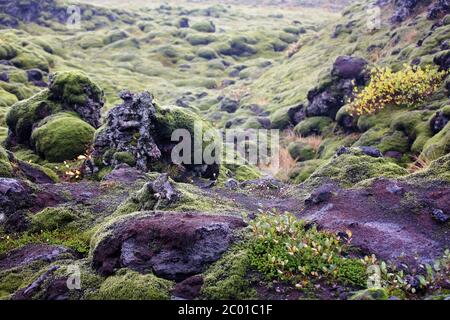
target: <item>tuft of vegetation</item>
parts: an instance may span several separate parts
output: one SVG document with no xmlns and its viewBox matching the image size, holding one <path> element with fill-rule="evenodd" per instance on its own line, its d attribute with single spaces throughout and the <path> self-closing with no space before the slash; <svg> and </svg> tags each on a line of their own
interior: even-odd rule
<svg viewBox="0 0 450 320">
<path fill-rule="evenodd" d="M 173 282 L 159 278 L 152 274 L 147 274 L 143 275 L 131 270 L 121 269 L 113 276 L 107 278 L 101 285 L 98 291 L 89 297 L 90 299 L 97 300 L 169 300 L 170 296 L 170 292 L 174 285 Z"/>
<path fill-rule="evenodd" d="M 303 282 L 311 277 L 318 280 L 323 279 L 364 288 L 367 281 L 366 268 L 359 259 L 346 257 L 348 248 L 338 237 L 330 233 L 318 231 L 316 227 L 306 228 L 306 223 L 287 213 L 282 215 L 269 213 L 265 213 L 258 216 L 251 224 L 253 235 L 249 245 L 250 264 L 270 279 L 279 279 L 292 282 L 300 289 L 304 286 Z"/>
<path fill-rule="evenodd" d="M 448 73 L 429 66 L 424 68 L 405 65 L 403 70 L 395 72 L 389 67 L 372 69 L 371 74 L 371 81 L 369 85 L 360 91 L 355 86 L 355 92 L 356 97 L 349 107 L 352 113 L 356 115 L 372 114 L 382 110 L 386 105 L 401 106 L 410 106 L 419 104 L 424 102 L 436 92 L 443 83 Z"/>
</svg>

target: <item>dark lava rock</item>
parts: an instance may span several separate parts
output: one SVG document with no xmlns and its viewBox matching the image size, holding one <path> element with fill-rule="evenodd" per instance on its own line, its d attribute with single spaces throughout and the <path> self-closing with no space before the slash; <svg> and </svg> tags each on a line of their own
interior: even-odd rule
<svg viewBox="0 0 450 320">
<path fill-rule="evenodd" d="M 182 281 L 194 275 L 202 273 L 208 265 L 218 260 L 234 241 L 233 231 L 245 227 L 246 223 L 241 218 L 230 216 L 208 215 L 198 214 L 168 213 L 155 214 L 141 213 L 127 216 L 104 227 L 96 236 L 100 239 L 92 251 L 93 261 L 93 266 L 101 275 L 109 275 L 113 273 L 115 268 L 126 267 L 142 273 L 151 271 L 157 276 L 167 279 Z"/>
<path fill-rule="evenodd" d="M 428 12 L 427 17 L 428 19 L 432 20 L 440 18 L 450 13 L 450 0 L 438 0 L 431 6 Z"/>
<path fill-rule="evenodd" d="M 261 125 L 264 129 L 270 129 L 271 125 L 271 121 L 270 118 L 264 117 L 257 117 L 257 120 Z"/>
<path fill-rule="evenodd" d="M 118 181 L 122 183 L 132 183 L 139 180 L 145 180 L 146 178 L 142 171 L 136 169 L 126 164 L 121 164 L 117 166 L 112 170 L 112 171 L 103 178 L 103 181 Z"/>
<path fill-rule="evenodd" d="M 7 82 L 9 82 L 10 79 L 8 73 L 5 72 L 1 72 L 0 75 L 0 81 Z"/>
<path fill-rule="evenodd" d="M 437 112 L 433 117 L 430 122 L 430 127 L 433 133 L 435 134 L 439 132 L 446 126 L 450 119 L 449 118 L 445 116 L 443 112 Z"/>
<path fill-rule="evenodd" d="M 400 152 L 396 151 L 388 151 L 384 153 L 384 157 L 391 158 L 398 160 L 402 160 L 401 159 L 403 156 L 404 155 Z"/>
<path fill-rule="evenodd" d="M 343 146 L 339 148 L 336 152 L 335 156 L 338 157 L 344 154 L 347 154 L 351 152 L 350 148 Z"/>
<path fill-rule="evenodd" d="M 8 178 L 0 178 L 0 225 L 2 225 L 5 231 L 9 233 L 14 232 L 24 231 L 28 225 L 26 215 L 23 209 L 30 208 L 32 201 L 32 192 L 29 186 L 24 182 L 20 180 Z"/>
<path fill-rule="evenodd" d="M 60 267 L 58 266 L 51 266 L 48 270 L 41 275 L 27 287 L 19 290 L 12 296 L 12 300 L 28 300 L 32 298 L 34 294 L 36 294 L 41 288 L 44 284 Z"/>
<path fill-rule="evenodd" d="M 244 188 L 267 189 L 265 190 L 272 189 L 278 189 L 282 187 L 283 183 L 280 181 L 276 179 L 269 177 L 263 177 L 263 178 L 252 180 L 245 181 L 240 184 L 241 187 Z"/>
<path fill-rule="evenodd" d="M 232 178 L 228 179 L 225 183 L 225 187 L 232 190 L 235 190 L 239 188 L 239 182 L 235 179 Z"/>
<path fill-rule="evenodd" d="M 383 155 L 380 150 L 374 147 L 364 146 L 360 146 L 362 147 L 358 147 L 363 153 L 364 154 L 368 156 L 378 158 L 383 157 Z"/>
<path fill-rule="evenodd" d="M 118 152 L 125 152 L 133 156 L 136 162 L 136 166 L 139 170 L 148 171 L 148 163 L 157 160 L 161 157 L 161 152 L 154 140 L 152 133 L 154 129 L 154 121 L 156 111 L 151 93 L 145 92 L 138 94 L 134 94 L 128 91 L 122 91 L 119 96 L 124 102 L 110 110 L 106 118 L 106 125 L 104 130 L 97 134 L 94 144 L 94 157 L 102 159 L 105 165 L 115 166 L 121 163 L 111 154 L 109 158 L 105 153 L 109 150 L 115 150 Z M 137 141 L 134 141 L 138 135 Z"/>
<path fill-rule="evenodd" d="M 65 257 L 69 256 L 73 258 L 73 252 L 69 249 L 63 246 L 50 245 L 44 244 L 30 244 L 22 247 L 9 252 L 0 261 L 0 270 L 4 270 L 9 269 L 26 266 L 36 261 L 42 261 L 50 263 L 59 259 Z"/>
<path fill-rule="evenodd" d="M 450 42 L 447 40 L 446 40 L 442 42 L 440 46 L 441 50 L 446 51 L 444 50 L 449 50 L 450 48 Z"/>
<path fill-rule="evenodd" d="M 180 199 L 181 195 L 179 191 L 175 189 L 175 188 L 169 180 L 169 177 L 167 173 L 163 174 L 160 174 L 154 181 L 146 183 L 146 187 L 150 193 L 154 195 L 158 202 L 164 201 L 167 205 L 171 203 L 175 202 Z"/>
<path fill-rule="evenodd" d="M 49 14 L 51 18 L 65 24 L 67 20 L 67 6 L 61 6 L 60 8 L 55 0 L 25 1 L 14 1 L 2 0 L 0 3 L 0 11 L 5 15 L 10 15 L 0 17 L 0 23 L 8 27 L 17 28 L 20 21 L 27 23 L 31 23 L 34 22 L 39 24 L 43 24 L 42 16 L 44 12 Z"/>
<path fill-rule="evenodd" d="M 404 188 L 399 186 L 398 184 L 394 183 L 393 184 L 389 184 L 386 188 L 387 191 L 392 194 L 402 195 L 404 192 Z"/>
<path fill-rule="evenodd" d="M 223 98 L 225 99 L 222 99 L 219 105 L 219 109 L 222 111 L 225 111 L 229 113 L 235 113 L 239 106 L 239 102 L 238 101 L 227 98 Z"/>
<path fill-rule="evenodd" d="M 185 17 L 183 17 L 179 20 L 178 25 L 178 27 L 181 28 L 189 28 L 189 19 Z"/>
<path fill-rule="evenodd" d="M 298 104 L 300 105 L 294 106 L 288 109 L 288 114 L 290 121 L 294 126 L 296 125 L 305 119 L 306 116 L 305 111 L 305 106 L 302 104 Z"/>
<path fill-rule="evenodd" d="M 396 23 L 400 23 L 406 20 L 413 12 L 414 8 L 421 2 L 418 0 L 396 0 L 394 1 L 395 7 L 395 11 L 392 17 L 391 18 L 391 22 Z"/>
<path fill-rule="evenodd" d="M 450 68 L 450 52 L 448 52 L 435 56 L 434 61 L 434 63 L 438 65 L 439 66 L 441 70 L 449 70 Z"/>
<path fill-rule="evenodd" d="M 445 223 L 449 221 L 450 219 L 450 217 L 443 212 L 443 210 L 434 208 L 433 210 L 432 208 L 432 216 L 437 222 L 441 223 Z"/>
<path fill-rule="evenodd" d="M 333 193 L 336 189 L 335 185 L 331 184 L 324 184 L 311 193 L 311 195 L 305 200 L 305 204 L 308 205 L 313 205 L 328 201 L 332 197 Z"/>
<path fill-rule="evenodd" d="M 197 298 L 200 294 L 204 281 L 202 275 L 196 275 L 191 277 L 190 277 L 176 285 L 172 293 L 172 295 L 178 298 L 190 300 Z"/>
<path fill-rule="evenodd" d="M 332 75 L 340 78 L 347 79 L 357 79 L 361 77 L 368 63 L 367 61 L 361 58 L 348 56 L 339 56 L 333 66 Z"/>
<path fill-rule="evenodd" d="M 43 75 L 41 71 L 42 70 L 36 69 L 26 70 L 28 79 L 29 82 L 42 81 L 43 79 Z"/>
<path fill-rule="evenodd" d="M 356 85 L 365 85 L 368 81 L 370 76 L 366 69 L 368 62 L 361 58 L 346 56 L 340 56 L 335 62 L 331 74 L 330 73 L 331 80 L 326 84 L 313 89 L 308 92 L 308 104 L 305 109 L 306 117 L 321 116 L 327 116 L 334 119 L 338 111 L 345 103 L 345 99 L 352 96 L 354 87 Z"/>
</svg>

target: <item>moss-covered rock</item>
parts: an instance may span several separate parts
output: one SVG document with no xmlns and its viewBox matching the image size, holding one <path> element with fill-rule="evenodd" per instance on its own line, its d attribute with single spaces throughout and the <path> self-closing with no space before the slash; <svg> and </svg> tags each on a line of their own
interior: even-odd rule
<svg viewBox="0 0 450 320">
<path fill-rule="evenodd" d="M 116 152 L 113 157 L 117 163 L 124 163 L 129 165 L 130 166 L 135 166 L 136 162 L 134 155 L 128 152 Z"/>
<path fill-rule="evenodd" d="M 95 129 L 72 113 L 60 113 L 49 117 L 40 122 L 38 127 L 32 132 L 32 144 L 39 155 L 50 162 L 60 162 L 75 159 L 78 155 L 83 155 L 92 143 L 95 132 Z"/>
<path fill-rule="evenodd" d="M 15 95 L 8 92 L 3 89 L 0 88 L 0 108 L 6 108 L 11 106 L 18 101 L 17 97 Z"/>
<path fill-rule="evenodd" d="M 208 269 L 204 274 L 204 284 L 202 288 L 202 296 L 207 299 L 218 300 L 239 300 L 255 298 L 256 294 L 255 290 L 250 287 L 250 282 L 248 278 L 248 273 L 250 270 L 250 264 L 247 250 L 238 246 L 232 249 Z"/>
<path fill-rule="evenodd" d="M 293 183 L 298 184 L 303 182 L 311 176 L 320 166 L 323 162 L 323 160 L 315 159 L 313 160 L 305 161 L 298 163 L 296 167 L 289 172 L 289 178 Z"/>
<path fill-rule="evenodd" d="M 170 296 L 170 292 L 174 285 L 174 283 L 170 281 L 158 278 L 152 274 L 143 275 L 133 271 L 125 269 L 121 269 L 116 275 L 107 278 L 101 285 L 97 293 L 92 296 L 91 299 L 100 300 L 169 300 Z"/>
<path fill-rule="evenodd" d="M 423 155 L 430 159 L 436 159 L 449 153 L 450 151 L 450 121 L 442 130 L 426 142 L 423 149 Z"/>
<path fill-rule="evenodd" d="M 283 109 L 279 109 L 272 114 L 270 116 L 271 129 L 277 129 L 282 130 L 287 128 L 290 124 L 290 119 L 288 113 L 288 109 L 286 108 L 281 108 Z"/>
<path fill-rule="evenodd" d="M 10 162 L 7 154 L 5 150 L 1 147 L 0 148 L 0 177 L 4 177 L 9 178 L 13 176 L 13 169 Z"/>
<path fill-rule="evenodd" d="M 69 71 L 55 74 L 55 75 L 51 80 L 49 86 L 49 99 L 61 103 L 66 108 L 77 110 L 76 105 L 83 105 L 89 102 L 94 103 L 99 105 L 94 109 L 100 109 L 103 105 L 103 90 L 85 74 L 78 71 Z"/>
<path fill-rule="evenodd" d="M 295 133 L 302 136 L 319 135 L 323 134 L 331 124 L 332 123 L 332 119 L 327 117 L 309 117 L 311 118 L 307 118 L 298 124 L 297 124 L 294 130 Z"/>
<path fill-rule="evenodd" d="M 450 154 L 448 154 L 436 160 L 432 161 L 428 168 L 424 170 L 419 171 L 408 176 L 404 179 L 412 183 L 416 183 L 421 184 L 425 182 L 435 181 L 439 181 L 450 182 Z"/>
<path fill-rule="evenodd" d="M 409 151 L 409 138 L 401 131 L 394 131 L 393 133 L 389 135 L 382 138 L 380 142 L 377 146 L 378 149 L 383 153 L 390 151 L 396 151 L 401 153 L 405 153 Z"/>
<path fill-rule="evenodd" d="M 327 181 L 333 181 L 345 187 L 349 187 L 355 184 L 365 180 L 381 176 L 391 178 L 396 178 L 407 175 L 408 171 L 389 160 L 385 158 L 376 158 L 364 155 L 358 149 L 351 149 L 350 153 L 340 155 L 331 159 L 312 174 L 305 182 L 307 184 L 320 185 Z"/>
<path fill-rule="evenodd" d="M 51 115 L 64 111 L 69 111 L 77 113 L 79 117 L 94 127 L 98 127 L 100 118 L 100 110 L 103 105 L 103 93 L 100 88 L 89 79 L 85 74 L 78 72 L 62 72 L 55 75 L 50 82 L 49 88 L 44 90 L 28 99 L 20 101 L 12 106 L 6 117 L 6 121 L 11 133 L 8 139 L 8 144 L 22 144 L 30 146 L 30 139 L 33 130 L 38 124 L 38 122 Z"/>
<path fill-rule="evenodd" d="M 40 231 L 52 231 L 58 229 L 62 229 L 69 226 L 74 222 L 81 219 L 82 217 L 86 218 L 86 216 L 82 214 L 71 208 L 61 207 L 49 207 L 35 214 L 31 218 L 31 231 L 39 232 Z"/>
<path fill-rule="evenodd" d="M 289 144 L 288 149 L 289 153 L 293 159 L 297 160 L 298 161 L 305 161 L 313 159 L 316 155 L 316 152 L 312 146 L 308 144 L 301 142 L 293 142 Z"/>
<path fill-rule="evenodd" d="M 353 295 L 351 296 L 349 300 L 388 300 L 389 296 L 387 291 L 385 289 L 381 288 L 369 288 L 371 289 L 362 290 L 357 292 Z"/>
<path fill-rule="evenodd" d="M 216 31 L 216 28 L 213 22 L 209 21 L 203 21 L 195 23 L 190 27 L 193 29 L 200 32 L 213 33 Z"/>
</svg>

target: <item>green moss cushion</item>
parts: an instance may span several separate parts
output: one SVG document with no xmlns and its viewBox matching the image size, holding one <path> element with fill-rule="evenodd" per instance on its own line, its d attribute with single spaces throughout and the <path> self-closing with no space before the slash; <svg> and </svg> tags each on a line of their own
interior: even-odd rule
<svg viewBox="0 0 450 320">
<path fill-rule="evenodd" d="M 33 131 L 32 138 L 32 142 L 37 153 L 50 162 L 60 162 L 74 159 L 78 156 L 84 154 L 87 149 L 93 140 L 95 129 L 87 123 L 71 113 L 60 113 L 47 118 L 41 122 L 38 128 Z"/>
</svg>

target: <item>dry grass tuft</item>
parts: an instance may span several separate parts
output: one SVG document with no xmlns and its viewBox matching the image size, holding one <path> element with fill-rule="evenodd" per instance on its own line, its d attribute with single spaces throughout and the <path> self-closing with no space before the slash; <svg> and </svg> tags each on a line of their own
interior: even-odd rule
<svg viewBox="0 0 450 320">
<path fill-rule="evenodd" d="M 408 166 L 408 171 L 411 173 L 422 171 L 428 168 L 433 160 L 433 159 L 422 154 L 419 156 L 414 158 L 415 161 Z"/>
</svg>

